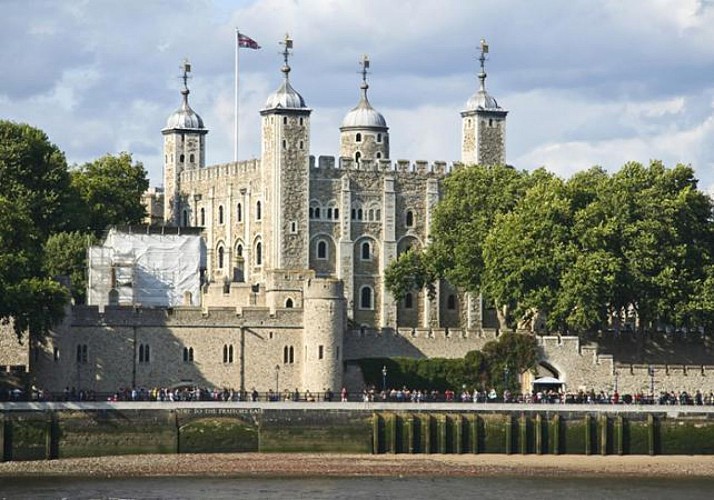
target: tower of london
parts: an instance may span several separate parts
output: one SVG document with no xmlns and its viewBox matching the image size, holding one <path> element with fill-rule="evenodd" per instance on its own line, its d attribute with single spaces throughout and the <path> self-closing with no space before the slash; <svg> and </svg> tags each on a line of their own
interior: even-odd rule
<svg viewBox="0 0 714 500">
<path fill-rule="evenodd" d="M 313 156 L 310 145 L 311 107 L 290 81 L 292 41 L 286 35 L 283 46 L 282 80 L 261 109 L 261 158 L 206 166 L 208 127 L 189 103 L 188 62 L 184 67 L 180 104 L 162 128 L 164 167 L 163 221 L 159 235 L 150 236 L 113 234 L 103 248 L 90 250 L 89 306 L 73 306 L 66 320 L 34 355 L 32 371 L 43 385 L 54 391 L 69 385 L 105 392 L 119 387 L 193 385 L 265 390 L 336 390 L 346 384 L 345 368 L 351 359 L 389 356 L 460 357 L 485 342 L 480 299 L 462 293 L 445 282 L 439 283 L 434 296 L 415 290 L 396 301 L 384 284 L 384 270 L 402 251 L 427 245 L 433 211 L 442 194 L 442 182 L 460 163 L 393 160 L 390 155 L 390 131 L 385 118 L 369 101 L 368 57 L 362 59 L 358 100 L 342 119 L 337 156 Z M 506 112 L 486 90 L 483 42 L 478 86 L 461 113 L 462 131 L 461 164 L 504 164 Z M 176 280 L 172 262 L 189 271 L 188 279 Z M 147 287 L 157 287 L 150 300 L 140 298 Z M 156 197 L 150 215 L 156 220 Z M 105 273 L 92 273 L 103 266 Z"/>
<path fill-rule="evenodd" d="M 68 305 L 66 317 L 45 339 L 20 346 L 7 342 L 13 335 L 0 335 L 0 364 L 28 369 L 31 382 L 54 393 L 69 388 L 109 395 L 121 388 L 193 387 L 230 388 L 243 395 L 253 390 L 269 392 L 361 390 L 365 380 L 357 361 L 372 358 L 461 358 L 499 336 L 499 326 L 478 296 L 469 295 L 445 282 L 436 283 L 434 295 L 415 289 L 397 301 L 385 286 L 384 271 L 403 251 L 428 245 L 435 206 L 443 195 L 444 182 L 454 169 L 506 163 L 506 112 L 486 90 L 485 55 L 489 48 L 482 40 L 476 89 L 460 113 L 462 132 L 460 161 L 453 163 L 391 159 L 388 120 L 369 102 L 368 58 L 362 58 L 358 101 L 342 119 L 336 156 L 313 156 L 310 143 L 312 108 L 291 82 L 289 60 L 292 39 L 283 40 L 282 80 L 261 109 L 261 158 L 206 166 L 208 127 L 189 102 L 188 74 L 191 66 L 185 63 L 179 108 L 170 114 L 163 129 L 164 189 L 147 192 L 150 227 L 112 229 L 102 245 L 88 249 L 88 305 Z M 539 354 L 538 368 L 518 375 L 525 391 L 538 376 L 554 377 L 565 390 L 610 389 L 615 379 L 621 391 L 643 391 L 654 373 L 648 365 L 617 365 L 612 355 L 600 353 L 597 346 L 582 344 L 577 336 L 538 336 Z M 665 378 L 660 383 L 692 391 L 700 389 L 713 367 L 678 365 L 655 367 Z"/>
</svg>

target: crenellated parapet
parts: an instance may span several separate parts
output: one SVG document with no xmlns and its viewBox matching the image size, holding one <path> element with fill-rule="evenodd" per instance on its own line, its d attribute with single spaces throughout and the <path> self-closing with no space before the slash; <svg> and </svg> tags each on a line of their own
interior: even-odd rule
<svg viewBox="0 0 714 500">
<path fill-rule="evenodd" d="M 338 170 L 343 171 L 388 172 L 406 174 L 413 174 L 417 176 L 443 177 L 449 174 L 458 165 L 457 163 L 449 164 L 443 161 L 435 161 L 431 163 L 426 161 L 418 160 L 413 162 L 409 160 L 399 160 L 393 161 L 386 159 L 371 160 L 363 159 L 357 161 L 349 157 L 340 157 L 336 159 L 334 156 L 319 156 L 316 161 L 315 157 L 311 155 L 310 160 L 311 172 L 317 172 L 316 176 L 323 172 Z"/>
<path fill-rule="evenodd" d="M 209 166 L 205 168 L 185 170 L 179 174 L 181 182 L 192 182 L 209 180 L 213 179 L 234 178 L 235 176 L 258 173 L 260 171 L 261 163 L 260 159 L 253 159 L 243 161 L 218 164 Z"/>
<path fill-rule="evenodd" d="M 273 311 L 266 307 L 248 306 L 240 308 L 230 307 L 218 307 L 205 309 L 198 307 L 159 308 L 105 307 L 102 313 L 96 306 L 74 306 L 69 319 L 69 326 L 76 328 L 111 327 L 139 327 L 143 328 L 164 327 L 168 328 L 183 327 L 211 328 L 220 326 L 233 328 L 248 327 L 282 328 L 289 327 L 301 327 L 303 322 L 303 313 L 301 309 L 280 309 Z"/>
</svg>

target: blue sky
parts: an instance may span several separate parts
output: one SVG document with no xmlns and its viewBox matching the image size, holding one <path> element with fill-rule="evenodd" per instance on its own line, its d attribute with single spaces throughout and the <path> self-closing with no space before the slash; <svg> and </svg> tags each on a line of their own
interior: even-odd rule
<svg viewBox="0 0 714 500">
<path fill-rule="evenodd" d="M 312 109 L 312 155 L 337 155 L 340 121 L 359 99 L 358 61 L 365 52 L 371 58 L 370 101 L 384 115 L 390 128 L 392 159 L 455 161 L 460 155 L 460 112 L 476 87 L 476 48 L 481 37 L 490 42 L 487 88 L 508 111 L 507 162 L 522 169 L 544 166 L 564 177 L 596 164 L 613 171 L 629 160 L 662 159 L 666 164 L 687 163 L 694 166 L 703 188 L 714 192 L 714 3 L 709 0 L 546 0 L 537 2 L 522 0 L 467 1 L 457 0 L 256 0 L 252 1 L 204 0 L 0 0 L 3 16 L 0 33 L 0 118 L 29 123 L 44 130 L 73 163 L 84 163 L 107 153 L 128 151 L 148 169 L 153 185 L 161 184 L 161 127 L 180 102 L 179 66 L 185 57 L 193 64 L 190 102 L 209 128 L 207 158 L 209 164 L 232 161 L 234 33 L 236 27 L 259 42 L 262 50 L 241 52 L 240 125 L 240 159 L 260 156 L 259 111 L 280 80 L 279 42 L 287 31 L 295 41 L 291 81 Z"/>
</svg>

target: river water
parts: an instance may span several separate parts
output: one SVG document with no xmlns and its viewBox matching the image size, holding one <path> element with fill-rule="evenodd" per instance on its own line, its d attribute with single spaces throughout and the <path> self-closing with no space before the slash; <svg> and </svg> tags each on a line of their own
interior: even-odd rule
<svg viewBox="0 0 714 500">
<path fill-rule="evenodd" d="M 327 478 L 323 479 L 267 478 L 164 478 L 85 479 L 71 478 L 0 478 L 0 499 L 191 499 L 212 500 L 235 499 L 279 499 L 283 500 L 302 499 L 316 500 L 325 499 L 447 499 L 488 498 L 525 500 L 546 499 L 552 500 L 599 499 L 641 499 L 656 500 L 714 498 L 714 479 L 674 479 L 618 478 L 587 479 L 565 478 L 511 478 L 497 477 L 445 478 L 421 477 L 387 478 Z"/>
</svg>

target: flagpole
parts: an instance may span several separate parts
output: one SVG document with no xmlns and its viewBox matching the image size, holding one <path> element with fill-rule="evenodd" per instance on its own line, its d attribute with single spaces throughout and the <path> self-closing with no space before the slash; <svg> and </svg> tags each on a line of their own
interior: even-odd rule
<svg viewBox="0 0 714 500">
<path fill-rule="evenodd" d="M 238 162 L 238 144 L 239 122 L 239 50 L 240 46 L 239 39 L 239 31 L 236 27 L 235 32 L 234 46 L 235 44 L 235 77 L 234 100 L 235 111 L 234 124 L 234 161 Z"/>
</svg>

